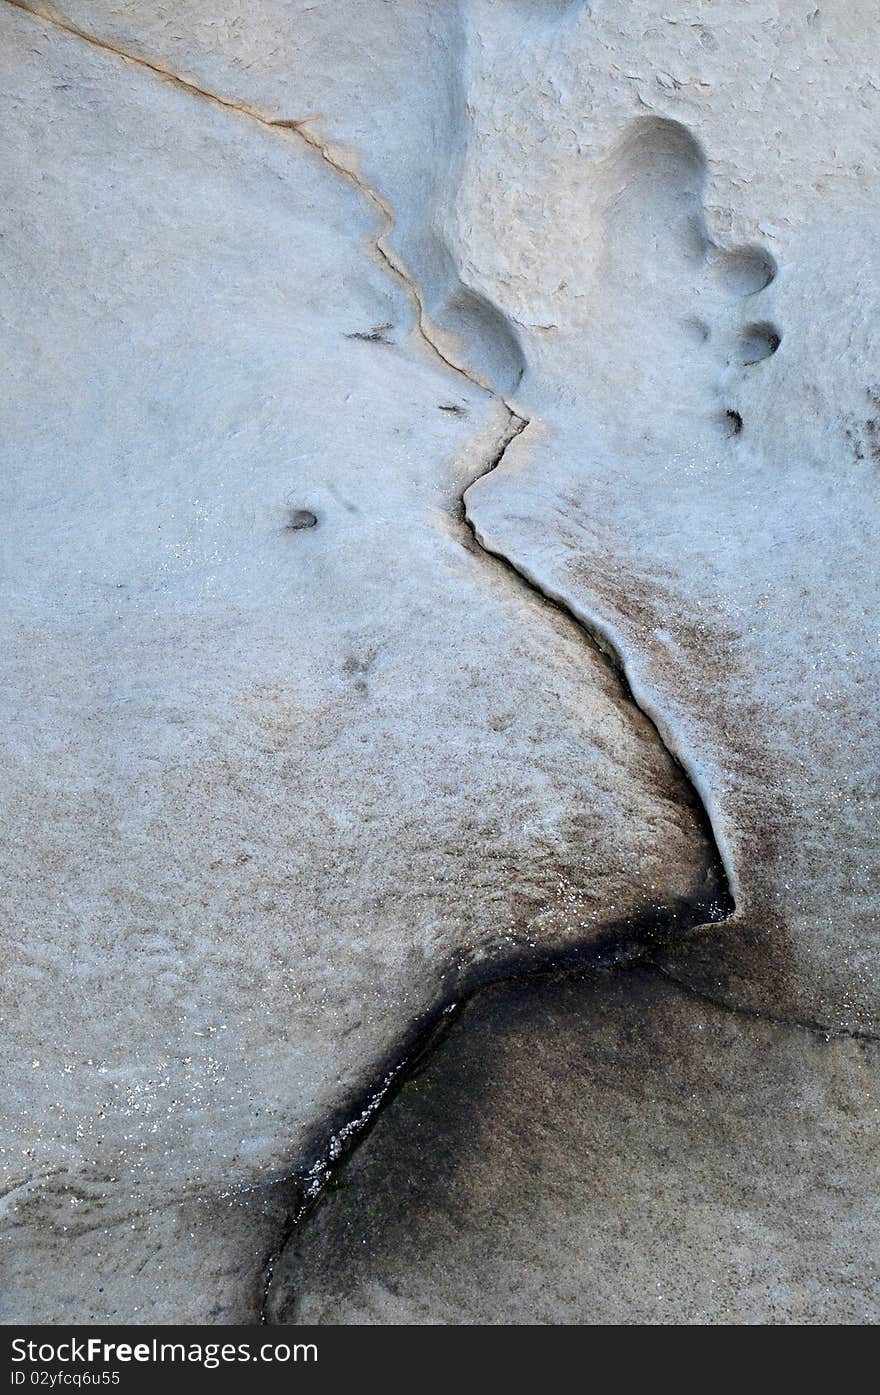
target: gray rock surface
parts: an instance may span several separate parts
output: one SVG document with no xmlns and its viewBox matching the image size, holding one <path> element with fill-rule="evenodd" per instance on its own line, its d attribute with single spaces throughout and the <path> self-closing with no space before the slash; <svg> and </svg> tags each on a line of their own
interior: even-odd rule
<svg viewBox="0 0 880 1395">
<path fill-rule="evenodd" d="M 417 331 L 418 305 L 377 246 L 387 226 L 381 207 L 296 131 L 230 108 L 4 3 L 1 102 L 21 138 L 6 151 L 1 322 L 10 365 L 2 406 L 4 551 L 3 851 L 6 1104 L 2 1148 L 6 1259 L 14 1273 L 38 1226 L 54 1238 L 54 1264 L 94 1317 L 99 1290 L 120 1300 L 93 1265 L 95 1229 L 133 1237 L 128 1279 L 140 1271 L 158 1208 L 179 1200 L 227 1195 L 312 1164 L 400 1055 L 417 1025 L 480 973 L 499 972 L 509 960 L 609 938 L 623 944 L 667 911 L 702 920 L 724 895 L 698 800 L 609 665 L 574 624 L 478 549 L 459 514 L 461 489 L 499 453 L 517 423 L 496 399 L 443 362 Z M 7 1284 L 12 1317 L 53 1319 L 48 1288 Z"/>
<path fill-rule="evenodd" d="M 737 917 L 688 966 L 694 982 L 726 999 L 836 1027 L 878 1031 L 876 808 L 876 630 L 878 479 L 877 327 L 880 92 L 880 19 L 871 0 L 825 7 L 812 0 L 756 0 L 751 5 L 655 0 L 636 6 L 583 0 L 343 1 L 328 11 L 302 1 L 230 6 L 221 20 L 194 0 L 163 8 L 138 0 L 68 0 L 49 8 L 45 11 L 278 119 L 306 119 L 306 129 L 340 145 L 395 211 L 391 243 L 419 281 L 423 313 L 448 354 L 508 397 L 529 423 L 495 471 L 468 494 L 468 514 L 481 539 L 572 610 L 619 653 L 635 692 L 702 791 L 737 899 Z"/>
<path fill-rule="evenodd" d="M 0 1322 L 10 1324 L 41 1322 L 51 1324 L 259 1324 L 271 1259 L 288 1228 L 290 1211 L 297 1201 L 289 1185 L 280 1183 L 225 1197 L 162 1201 L 115 1218 L 107 1216 L 106 1196 L 95 1186 L 95 1208 L 85 1195 L 63 1221 L 50 1219 L 46 1186 L 19 1189 L 10 1201 L 0 1251 Z M 61 1184 L 57 1199 L 61 1207 L 70 1206 L 70 1186 Z M 81 1194 L 89 1186 L 86 1178 L 77 1179 Z"/>
<path fill-rule="evenodd" d="M 580 945 L 637 951 L 656 924 L 709 922 L 704 933 L 653 946 L 668 973 L 727 1004 L 844 1033 L 795 1067 L 795 1028 L 728 1016 L 731 1043 L 693 1005 L 631 980 L 586 996 L 599 1033 L 655 1009 L 675 1040 L 630 1162 L 642 1178 L 661 1142 L 676 1069 L 715 1114 L 732 1080 L 716 1071 L 726 1049 L 755 1077 L 736 1104 L 769 1169 L 802 1171 L 806 1210 L 826 1247 L 799 1232 L 779 1190 L 745 1198 L 730 1179 L 731 1140 L 706 1141 L 706 1207 L 675 1212 L 699 1259 L 690 1287 L 631 1216 L 634 1275 L 660 1275 L 673 1312 L 862 1320 L 874 1309 L 850 1258 L 869 1225 L 867 1166 L 835 1150 L 875 1145 L 874 1047 L 853 1038 L 878 1033 L 876 798 L 878 352 L 880 21 L 870 3 L 538 0 L 265 0 L 214 7 L 197 0 L 2 0 L 1 103 L 16 137 L 5 156 L 0 321 L 10 367 L 3 404 L 5 1019 L 9 1106 L 2 1140 L 5 1319 L 252 1318 L 294 1189 L 272 1180 L 322 1162 L 430 1014 L 477 978 Z M 553 1145 L 531 1134 L 548 1200 L 508 1234 L 530 1277 L 511 1308 L 503 1255 L 488 1265 L 484 1311 L 575 1321 L 576 1299 L 540 1276 L 575 1273 L 615 1213 L 607 1195 L 584 1202 L 591 1120 L 573 1105 Z M 536 1108 L 546 1042 L 524 1021 L 483 1129 L 500 1130 L 518 1092 Z M 401 1311 L 460 1321 L 441 1223 L 435 1287 L 401 1260 Z M 811 1163 L 758 1118 L 788 1071 L 810 1101 Z M 485 1180 L 468 1171 L 472 1258 L 491 1234 L 511 1150 Z M 321 1212 L 306 1268 L 309 1312 L 333 1310 L 333 1265 L 321 1258 Z M 839 1053 L 858 1061 L 864 1087 L 833 1142 Z M 383 1155 L 363 1224 L 390 1226 L 395 1158 Z M 746 1277 L 729 1210 L 743 1204 L 762 1274 Z M 665 1307 L 617 1284 L 614 1312 L 662 1319 Z M 398 1301 L 351 1291 L 346 1312 L 380 1321 Z M 574 614 L 625 671 L 629 690 L 570 617 Z M 731 1265 L 720 1275 L 710 1244 L 712 1215 Z M 548 1182 L 561 1167 L 572 1186 L 570 1208 Z M 721 854 L 737 912 L 719 928 L 726 901 Z M 362 1283 L 386 1283 L 390 1250 Z M 823 1182 L 829 1167 L 847 1175 L 841 1196 Z M 704 1032 L 709 1056 L 697 1070 L 693 1032 Z"/>
<path fill-rule="evenodd" d="M 274 1270 L 269 1311 L 273 1320 L 312 1323 L 860 1323 L 876 1323 L 880 1315 L 877 1179 L 880 1162 L 880 1046 L 762 1021 L 702 1000 L 653 972 L 636 969 L 491 987 L 468 1006 L 425 1068 L 404 1086 Z"/>
</svg>

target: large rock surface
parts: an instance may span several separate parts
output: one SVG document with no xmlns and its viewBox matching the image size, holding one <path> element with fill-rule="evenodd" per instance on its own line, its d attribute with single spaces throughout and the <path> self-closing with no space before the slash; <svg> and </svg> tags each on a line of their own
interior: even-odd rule
<svg viewBox="0 0 880 1395">
<path fill-rule="evenodd" d="M 301 0 L 230 5 L 220 18 L 196 0 L 159 8 L 142 0 L 68 0 L 28 4 L 276 119 L 306 120 L 306 130 L 341 144 L 395 210 L 392 243 L 419 281 L 423 313 L 450 356 L 512 400 L 529 423 L 496 470 L 468 494 L 468 512 L 481 540 L 573 610 L 619 654 L 635 691 L 702 791 L 738 904 L 719 955 L 716 936 L 680 970 L 724 999 L 838 1028 L 878 1030 L 876 804 L 877 569 L 880 390 L 877 383 L 880 177 L 880 17 L 870 0 L 827 8 L 809 0 L 754 0 L 747 5 L 690 0 L 587 4 L 583 0 L 343 1 L 327 11 Z"/>
<path fill-rule="evenodd" d="M 94 1231 L 131 1237 L 129 1278 L 151 1248 L 157 1207 L 246 1189 L 316 1161 L 424 1019 L 476 977 L 522 958 L 600 941 L 624 948 L 660 919 L 700 920 L 723 904 L 724 888 L 698 800 L 613 670 L 576 625 L 477 548 L 461 517 L 460 492 L 506 442 L 516 422 L 492 395 L 445 364 L 417 332 L 417 300 L 376 248 L 387 224 L 379 206 L 296 132 L 219 104 L 4 3 L 1 98 L 7 124 L 0 317 L 8 364 L 2 407 L 4 555 L 4 1056 L 7 1072 L 2 1162 L 12 1271 L 34 1274 L 34 1226 L 60 1286 L 5 1284 L 6 1317 L 119 1316 L 119 1285 L 104 1282 Z"/>
<path fill-rule="evenodd" d="M 2 411 L 5 606 L 4 785 L 9 1101 L 3 1159 L 11 1272 L 4 1317 L 250 1318 L 257 1310 L 289 1195 L 270 1181 L 318 1159 L 430 1013 L 482 976 L 580 944 L 637 950 L 657 923 L 713 921 L 728 907 L 719 853 L 737 903 L 734 917 L 662 950 L 668 972 L 733 1007 L 867 1037 L 878 1031 L 876 796 L 878 385 L 880 22 L 871 3 L 576 0 L 264 0 L 213 7 L 198 0 L 2 0 L 2 106 L 7 119 L 0 315 L 9 366 Z M 793 1250 L 779 1305 L 765 1284 L 715 1306 L 682 1289 L 677 1312 L 864 1317 L 869 1299 L 803 1276 L 822 1254 L 795 1240 L 777 1193 L 756 1223 Z M 785 1175 L 782 1138 L 760 1120 L 801 1039 L 737 1020 L 735 1043 L 704 1023 L 706 1049 L 771 1072 L 738 1095 L 746 1134 Z M 872 1054 L 858 1056 L 866 1084 L 834 1149 L 822 1132 L 838 1112 L 836 1046 L 811 1053 L 800 1080 L 822 1168 L 846 1169 L 848 1152 L 877 1136 Z M 518 1221 L 517 1251 L 552 1276 L 567 1217 L 586 1254 L 598 1213 L 584 1202 L 590 1120 L 570 1102 L 572 1207 Z M 868 1187 L 855 1163 L 841 1209 L 805 1156 L 799 1160 L 831 1253 L 846 1266 L 867 1225 Z M 696 1072 L 690 1015 L 627 981 L 613 1013 L 665 1012 L 682 1059 L 663 1057 L 717 1111 L 732 1080 Z M 716 1149 L 706 1175 L 716 1211 L 684 1216 L 703 1248 L 729 1225 L 731 1152 Z M 498 1260 L 484 1310 L 570 1321 L 580 1310 L 564 1291 L 503 1306 L 510 1270 Z M 475 1182 L 461 1208 L 480 1243 L 498 1218 Z M 539 595 L 558 599 L 621 664 L 644 715 L 577 624 Z M 537 1100 L 520 1043 L 504 1089 Z M 316 1261 L 308 1271 L 313 1313 L 332 1312 Z M 648 1108 L 643 1176 L 666 1125 Z M 444 1283 L 434 1289 L 434 1318 L 460 1319 Z M 394 1311 L 359 1296 L 345 1309 L 359 1320 Z M 507 1095 L 487 1104 L 486 1130 L 503 1129 Z M 633 1219 L 647 1276 L 653 1251 Z M 299 1312 L 277 1285 L 276 1312 Z"/>
</svg>

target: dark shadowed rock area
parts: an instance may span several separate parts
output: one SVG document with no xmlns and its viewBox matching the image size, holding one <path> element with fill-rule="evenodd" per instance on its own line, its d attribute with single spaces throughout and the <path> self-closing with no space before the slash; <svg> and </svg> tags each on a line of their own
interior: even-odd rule
<svg viewBox="0 0 880 1395">
<path fill-rule="evenodd" d="M 706 1002 L 651 969 L 537 978 L 486 990 L 465 1008 L 440 1049 L 403 1089 L 288 1246 L 273 1283 L 270 1312 L 274 1321 L 313 1323 L 866 1323 L 880 1319 L 877 1183 L 880 1045 L 756 1019 Z"/>
</svg>

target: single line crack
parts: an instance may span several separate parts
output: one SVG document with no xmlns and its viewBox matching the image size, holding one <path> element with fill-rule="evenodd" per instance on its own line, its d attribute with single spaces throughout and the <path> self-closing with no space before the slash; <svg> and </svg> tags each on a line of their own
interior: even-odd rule
<svg viewBox="0 0 880 1395">
<path fill-rule="evenodd" d="M 608 636 L 593 628 L 587 620 L 573 610 L 564 599 L 546 590 L 505 553 L 489 545 L 482 536 L 468 509 L 467 496 L 473 486 L 500 466 L 509 445 L 526 431 L 531 421 L 515 413 L 507 402 L 501 399 L 511 416 L 511 421 L 502 441 L 486 465 L 466 486 L 459 498 L 461 518 L 474 542 L 481 552 L 492 558 L 546 604 L 565 615 L 586 639 L 610 664 L 618 676 L 625 698 L 640 711 L 655 733 L 659 744 L 684 775 L 703 813 L 706 829 L 725 879 L 725 891 L 730 900 L 729 916 L 735 909 L 727 864 L 719 843 L 708 808 L 684 758 L 670 744 L 654 716 L 634 692 L 623 656 Z"/>
<path fill-rule="evenodd" d="M 329 167 L 355 187 L 378 212 L 385 225 L 384 229 L 372 242 L 378 258 L 405 287 L 414 303 L 418 333 L 433 355 L 445 366 L 490 396 L 497 396 L 486 381 L 446 355 L 433 337 L 420 287 L 400 256 L 388 243 L 396 225 L 396 218 L 388 202 L 359 175 L 355 167 L 344 162 L 339 152 L 308 129 L 309 124 L 319 119 L 316 115 L 298 119 L 276 119 L 249 103 L 223 96 L 183 77 L 161 64 L 99 38 L 25 0 L 5 0 L 6 4 L 28 16 L 36 23 L 40 20 L 100 51 L 141 68 L 186 93 L 255 122 L 264 129 L 278 136 L 297 139 L 317 152 Z"/>
<path fill-rule="evenodd" d="M 811 1020 L 776 1015 L 762 1010 L 745 1007 L 697 987 L 687 980 L 678 976 L 667 967 L 658 963 L 647 956 L 643 962 L 645 967 L 662 976 L 690 997 L 731 1014 L 748 1020 L 764 1022 L 786 1029 L 803 1031 L 822 1038 L 824 1041 L 848 1039 L 868 1044 L 880 1044 L 880 1035 L 856 1029 L 833 1028 Z"/>
<path fill-rule="evenodd" d="M 274 123 L 256 108 L 244 102 L 223 97 L 177 74 L 172 70 L 144 56 L 121 48 L 81 29 L 70 22 L 52 14 L 37 4 L 29 4 L 22 0 L 5 0 L 5 3 L 27 15 L 35 22 L 39 20 L 106 53 L 145 69 L 187 92 L 224 108 L 249 117 L 267 127 L 271 127 Z"/>
</svg>

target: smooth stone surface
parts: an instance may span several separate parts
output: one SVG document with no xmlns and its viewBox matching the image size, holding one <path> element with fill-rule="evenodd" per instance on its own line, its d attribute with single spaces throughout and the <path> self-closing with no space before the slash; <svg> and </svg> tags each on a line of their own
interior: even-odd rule
<svg viewBox="0 0 880 1395">
<path fill-rule="evenodd" d="M 274 1276 L 268 1309 L 276 1323 L 534 1323 L 625 1324 L 877 1323 L 880 1313 L 877 1180 L 880 1173 L 880 1046 L 756 1020 L 699 999 L 653 972 L 637 969 L 593 976 L 568 976 L 488 988 L 470 1003 L 425 1068 L 406 1084 L 305 1225 L 295 1233 Z"/>
<path fill-rule="evenodd" d="M 469 492 L 468 512 L 482 539 L 604 635 L 622 657 L 635 690 L 703 792 L 737 897 L 738 917 L 689 966 L 694 982 L 730 1001 L 850 1030 L 880 1031 L 876 844 L 878 528 L 878 336 L 880 168 L 880 19 L 871 0 L 826 7 L 809 0 L 586 2 L 582 0 L 391 0 L 339 0 L 330 13 L 303 0 L 231 5 L 220 19 L 195 0 L 162 9 L 141 0 L 64 0 L 51 10 L 69 22 L 279 119 L 299 119 L 356 165 L 394 209 L 392 244 L 419 280 L 423 310 L 448 353 L 512 399 L 531 424 L 495 471 Z"/>
<path fill-rule="evenodd" d="M 7 756 L 13 1127 L 0 1144 L 7 1183 L 5 1261 L 18 1319 L 253 1313 L 278 1213 L 237 1211 L 240 1283 L 215 1202 L 156 1205 L 170 1191 L 217 1193 L 315 1155 L 427 1005 L 479 965 L 584 936 L 701 892 L 707 850 L 686 790 L 578 633 L 462 542 L 456 499 L 510 434 L 507 410 L 429 356 L 414 334 L 415 304 L 389 276 L 376 244 L 415 278 L 419 318 L 446 357 L 505 395 L 531 422 L 468 497 L 480 538 L 605 635 L 704 795 L 737 892 L 738 916 L 669 965 L 724 1000 L 856 1031 L 877 1031 L 876 864 L 877 326 L 878 15 L 868 0 L 827 8 L 809 0 L 621 5 L 563 0 L 360 0 L 230 3 L 62 0 L 53 15 L 249 111 L 247 119 L 2 6 L 5 108 L 21 142 L 9 150 L 2 321 L 16 358 L 4 418 L 14 724 Z M 442 1192 L 417 1241 L 445 1267 L 419 1270 L 393 1204 L 396 1153 L 373 1176 L 362 1219 L 375 1260 L 341 1302 L 356 1319 L 407 1310 L 433 1322 L 493 1310 L 512 1320 L 579 1320 L 583 1255 L 609 1278 L 608 1312 L 746 1313 L 746 1320 L 876 1320 L 875 1275 L 863 1258 L 876 1228 L 876 1048 L 802 1034 L 801 1066 L 781 1028 L 740 1023 L 732 1040 L 625 981 L 613 1012 L 590 998 L 599 1026 L 619 1040 L 626 999 L 670 1028 L 664 1074 L 625 1116 L 626 1158 L 616 1117 L 598 1134 L 611 1189 L 585 1201 L 591 1125 L 574 1110 L 569 1161 L 554 1151 L 558 1117 L 528 1083 L 551 1045 L 514 1012 L 523 1041 L 502 1040 L 511 1064 L 477 1141 L 443 1144 L 458 1182 L 454 1211 Z M 661 1103 L 690 1082 L 696 1111 L 734 1109 L 749 1149 Z M 289 122 L 377 192 L 372 207 L 297 138 L 258 123 Z M 332 1257 L 309 1270 L 311 1312 L 331 1313 L 341 1284 Z M 539 1168 L 527 1214 L 504 1221 L 507 1178 Z M 694 1201 L 680 1137 L 698 1140 L 706 1161 Z M 650 1304 L 619 1275 L 620 1257 L 662 1287 Z M 607 1074 L 609 1097 L 636 1088 L 616 1047 Z M 496 1127 L 504 1144 L 491 1177 L 475 1164 Z M 788 1111 L 782 1078 L 796 1081 L 808 1128 Z M 766 1196 L 748 1187 L 752 1153 L 765 1160 Z M 654 1197 L 668 1151 L 681 1185 Z M 802 1200 L 803 1223 L 788 1205 L 775 1169 Z M 507 1113 L 533 1151 L 517 1162 Z M 577 1205 L 553 1189 L 557 1162 Z M 725 1050 L 744 1076 L 721 1078 Z"/>
<path fill-rule="evenodd" d="M 146 1256 L 156 1208 L 227 1193 L 311 1164 L 400 1053 L 417 1023 L 469 981 L 510 961 L 612 937 L 622 945 L 670 910 L 702 920 L 723 895 L 698 802 L 652 729 L 578 627 L 478 549 L 460 519 L 459 494 L 508 439 L 510 415 L 494 398 L 441 363 L 416 332 L 413 298 L 374 248 L 383 227 L 377 208 L 300 137 L 208 100 L 3 4 L 0 102 L 19 136 L 6 153 L 0 322 L 10 365 L 2 403 L 4 551 L 3 839 L 5 1100 L 2 1146 L 5 1269 L 35 1277 L 15 1294 L 17 1320 L 49 1320 L 55 1301 L 29 1268 L 36 1226 L 45 1263 L 72 1277 L 66 1320 L 112 1318 Z M 132 1250 L 115 1252 L 108 1286 L 94 1229 L 120 1236 L 128 1227 Z M 186 1311 L 215 1308 L 213 1260 Z M 132 1311 L 157 1313 L 133 1286 Z M 304 508 L 316 525 L 290 527 Z"/>
</svg>

